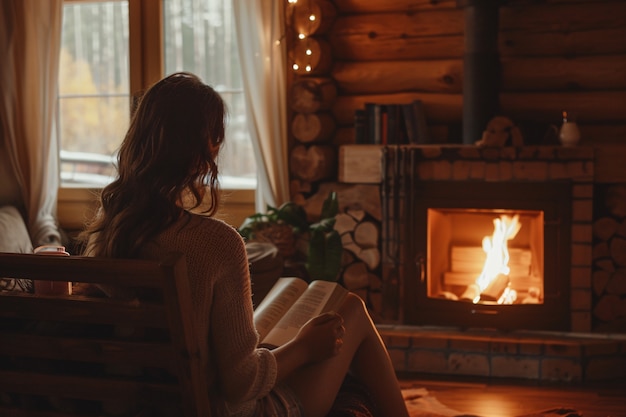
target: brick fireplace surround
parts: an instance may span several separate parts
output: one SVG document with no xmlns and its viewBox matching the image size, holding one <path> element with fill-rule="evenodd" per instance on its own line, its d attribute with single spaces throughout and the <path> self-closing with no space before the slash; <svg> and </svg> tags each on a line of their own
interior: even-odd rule
<svg viewBox="0 0 626 417">
<path fill-rule="evenodd" d="M 571 382 L 612 379 L 626 377 L 626 335 L 619 333 L 599 333 L 592 330 L 593 291 L 592 286 L 593 263 L 594 153 L 593 148 L 579 147 L 528 146 L 518 148 L 481 148 L 473 146 L 449 146 L 428 145 L 418 147 L 420 152 L 416 172 L 420 181 L 480 181 L 493 182 L 520 181 L 545 182 L 553 180 L 572 181 L 571 216 L 571 266 L 569 275 L 570 295 L 570 328 L 563 331 L 508 331 L 431 326 L 417 326 L 399 322 L 378 324 L 397 371 L 403 372 L 490 377 L 518 378 L 548 381 Z M 340 148 L 339 182 L 355 183 L 362 182 L 381 183 L 380 162 L 383 156 L 381 147 L 365 145 L 350 145 Z M 343 172 L 349 167 L 350 173 Z"/>
</svg>

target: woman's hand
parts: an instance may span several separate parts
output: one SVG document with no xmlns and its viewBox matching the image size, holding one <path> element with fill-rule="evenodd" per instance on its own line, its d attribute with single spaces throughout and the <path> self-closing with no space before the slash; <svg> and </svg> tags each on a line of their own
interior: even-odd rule
<svg viewBox="0 0 626 417">
<path fill-rule="evenodd" d="M 343 325 L 343 319 L 338 313 L 332 312 L 328 312 L 320 315 L 309 320 L 300 330 L 294 339 L 294 343 L 300 345 L 307 353 L 310 362 L 320 361 L 329 358 L 338 354 L 343 344 L 343 336 L 345 332 L 345 328 Z"/>
<path fill-rule="evenodd" d="M 310 363 L 324 360 L 338 354 L 342 347 L 345 329 L 343 325 L 343 319 L 339 314 L 332 312 L 323 314 L 311 319 L 305 323 L 296 336 L 291 340 L 285 344 L 273 350 L 278 366 L 278 371 L 277 380 L 280 381 L 302 366 Z"/>
</svg>

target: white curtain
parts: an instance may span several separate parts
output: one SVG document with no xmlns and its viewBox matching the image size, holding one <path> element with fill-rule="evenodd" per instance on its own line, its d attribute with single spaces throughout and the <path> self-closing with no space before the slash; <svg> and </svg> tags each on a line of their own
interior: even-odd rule
<svg viewBox="0 0 626 417">
<path fill-rule="evenodd" d="M 236 26 L 245 92 L 248 124 L 253 144 L 259 173 L 256 197 L 256 207 L 258 212 L 265 212 L 268 204 L 275 207 L 289 200 L 289 180 L 287 159 L 286 80 L 285 70 L 286 54 L 284 42 L 279 42 L 283 35 L 283 2 L 275 0 L 233 0 Z"/>
<path fill-rule="evenodd" d="M 28 229 L 34 246 L 60 242 L 60 236 L 56 221 L 56 206 L 58 182 L 58 163 L 57 140 L 55 132 L 55 115 L 57 103 L 57 84 L 62 20 L 63 0 L 0 0 L 0 55 L 2 62 L 0 66 L 0 133 L 4 138 L 9 161 L 22 191 Z"/>
</svg>

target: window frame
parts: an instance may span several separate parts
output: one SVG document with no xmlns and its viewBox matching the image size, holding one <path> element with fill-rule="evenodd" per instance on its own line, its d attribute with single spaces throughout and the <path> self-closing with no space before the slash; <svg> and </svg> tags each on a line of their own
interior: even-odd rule
<svg viewBox="0 0 626 417">
<path fill-rule="evenodd" d="M 129 0 L 129 84 L 131 97 L 136 98 L 148 87 L 161 79 L 164 75 L 163 20 L 163 1 L 147 0 Z M 64 184 L 59 180 L 57 204 L 57 216 L 61 227 L 72 229 L 81 229 L 83 225 L 82 220 L 90 218 L 96 205 L 95 196 L 101 188 L 82 185 Z M 242 222 L 244 218 L 253 213 L 255 209 L 255 189 L 222 189 L 222 195 L 221 212 L 229 214 L 217 215 L 236 227 Z M 64 0 L 64 3 L 80 3 L 112 0 Z"/>
</svg>

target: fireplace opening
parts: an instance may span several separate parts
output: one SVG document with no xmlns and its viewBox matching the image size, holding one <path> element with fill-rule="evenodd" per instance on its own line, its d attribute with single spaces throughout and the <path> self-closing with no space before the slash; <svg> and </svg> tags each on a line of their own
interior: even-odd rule
<svg viewBox="0 0 626 417">
<path fill-rule="evenodd" d="M 386 202 L 385 219 L 385 247 L 384 298 L 387 302 L 383 307 L 384 318 L 393 318 L 394 306 L 399 306 L 394 319 L 404 324 L 431 325 L 508 330 L 570 330 L 570 292 L 572 183 L 568 180 L 543 182 L 527 181 L 486 181 L 420 180 L 411 158 L 403 158 L 399 164 L 387 165 L 392 175 L 387 175 L 383 191 Z M 485 282 L 483 277 L 490 268 L 492 276 Z M 507 247 L 495 249 L 498 240 Z"/>
<path fill-rule="evenodd" d="M 544 212 L 540 210 L 508 210 L 427 208 L 427 216 L 426 293 L 426 297 L 431 298 L 487 305 L 544 304 L 543 268 L 544 260 Z"/>
<path fill-rule="evenodd" d="M 402 288 L 403 320 L 407 323 L 502 329 L 569 330 L 569 286 L 571 207 L 571 185 L 569 181 L 540 182 L 428 181 L 410 181 L 406 209 L 409 233 L 406 237 L 406 247 Z M 492 263 L 496 259 L 494 282 L 482 282 L 481 274 L 493 265 L 484 266 L 486 261 Z M 489 255 L 485 251 L 497 246 L 495 240 L 507 240 L 506 256 L 503 249 Z M 507 257 L 507 265 L 500 264 Z"/>
</svg>

